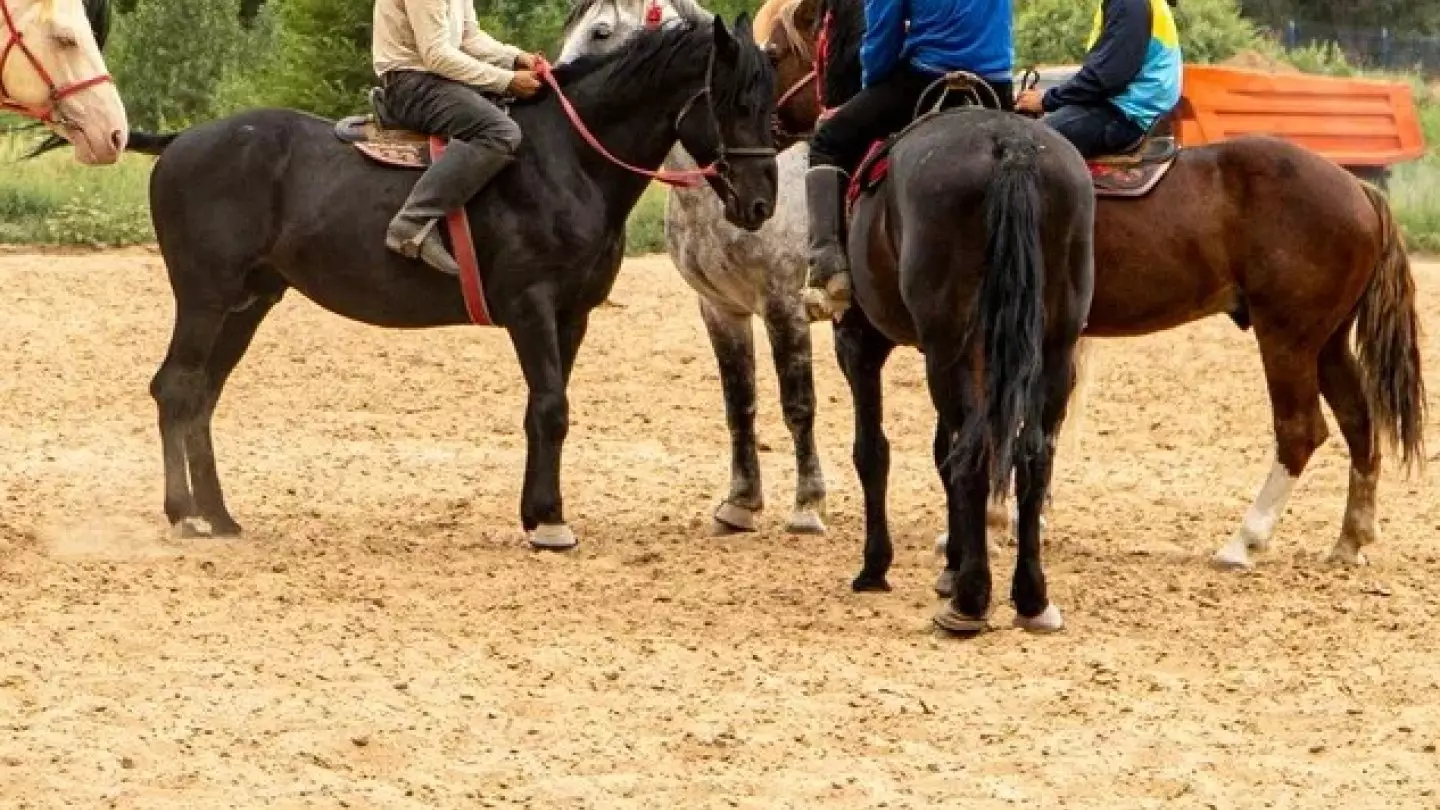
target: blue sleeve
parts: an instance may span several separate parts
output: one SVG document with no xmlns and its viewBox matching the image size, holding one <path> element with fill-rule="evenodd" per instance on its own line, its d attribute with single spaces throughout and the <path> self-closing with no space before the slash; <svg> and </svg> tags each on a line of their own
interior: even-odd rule
<svg viewBox="0 0 1440 810">
<path fill-rule="evenodd" d="M 862 87 L 868 87 L 884 78 L 893 71 L 899 61 L 905 38 L 903 0 L 864 0 L 864 10 L 867 27 L 861 47 L 862 77 Z"/>
<path fill-rule="evenodd" d="M 1080 71 L 1067 82 L 1048 91 L 1043 98 L 1043 107 L 1047 112 L 1072 104 L 1091 105 L 1099 104 L 1122 93 L 1141 70 L 1152 36 L 1152 11 L 1148 0 L 1105 0 L 1101 35 L 1088 54 Z"/>
</svg>

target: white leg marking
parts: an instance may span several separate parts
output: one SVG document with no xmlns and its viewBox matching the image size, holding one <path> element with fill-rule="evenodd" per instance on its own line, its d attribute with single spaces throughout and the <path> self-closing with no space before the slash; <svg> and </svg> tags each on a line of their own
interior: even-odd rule
<svg viewBox="0 0 1440 810">
<path fill-rule="evenodd" d="M 1014 621 L 1014 626 L 1033 633 L 1055 633 L 1063 629 L 1064 623 L 1062 613 L 1052 601 L 1041 614 L 1032 618 L 1027 618 L 1017 614 Z"/>
<path fill-rule="evenodd" d="M 578 541 L 569 526 L 565 524 L 540 524 L 532 534 L 529 540 L 532 546 L 538 549 L 549 550 L 565 550 L 573 548 L 578 545 Z"/>
<path fill-rule="evenodd" d="M 1340 537 L 1329 556 L 1330 561 L 1350 565 L 1366 565 L 1368 561 L 1362 550 L 1364 546 L 1378 542 L 1378 531 L 1376 525 L 1376 492 L 1378 480 L 1378 473 L 1364 474 L 1352 469 L 1350 473 L 1347 506 Z"/>
<path fill-rule="evenodd" d="M 1298 480 L 1289 473 L 1277 460 L 1255 500 L 1247 511 L 1241 526 L 1229 542 L 1216 553 L 1214 559 L 1217 564 L 1227 567 L 1250 568 L 1249 550 L 1263 551 L 1268 547 L 1279 519 Z"/>
</svg>

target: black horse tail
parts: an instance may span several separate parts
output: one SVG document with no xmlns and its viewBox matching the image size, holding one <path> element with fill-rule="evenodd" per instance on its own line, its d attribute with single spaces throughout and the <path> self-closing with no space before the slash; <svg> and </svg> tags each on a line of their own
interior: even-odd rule
<svg viewBox="0 0 1440 810">
<path fill-rule="evenodd" d="M 1393 447 L 1398 445 L 1402 452 L 1403 466 L 1408 470 L 1425 460 L 1424 436 L 1427 402 L 1421 367 L 1420 344 L 1420 324 L 1416 307 L 1416 290 L 1402 237 L 1384 195 L 1373 186 L 1362 182 L 1363 190 L 1379 216 L 1382 242 L 1381 255 L 1358 307 L 1356 340 L 1365 394 L 1375 419 L 1375 428 Z"/>
<path fill-rule="evenodd" d="M 985 220 L 988 233 L 985 273 L 980 285 L 978 313 L 983 343 L 984 375 L 983 407 L 975 410 L 961 431 L 956 449 L 961 462 L 976 467 L 989 452 L 992 491 L 1004 498 L 1017 457 L 1038 452 L 1044 440 L 1041 424 L 1044 392 L 1041 383 L 1043 363 L 1045 270 L 1040 231 L 1042 211 L 1037 145 L 1030 133 L 1003 135 L 995 147 L 996 166 L 985 195 Z"/>
<path fill-rule="evenodd" d="M 126 151 L 159 156 L 181 133 L 157 134 L 131 130 L 128 135 Z M 22 156 L 20 160 L 28 160 L 68 145 L 68 141 L 58 136 L 51 134 L 44 142 Z"/>
<path fill-rule="evenodd" d="M 131 130 L 128 136 L 126 151 L 158 156 L 175 140 L 180 136 L 180 132 L 160 134 Z"/>
</svg>

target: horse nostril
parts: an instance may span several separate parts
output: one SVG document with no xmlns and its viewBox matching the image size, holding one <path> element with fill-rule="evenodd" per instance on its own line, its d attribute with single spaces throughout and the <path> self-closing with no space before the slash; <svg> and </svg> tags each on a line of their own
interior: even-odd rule
<svg viewBox="0 0 1440 810">
<path fill-rule="evenodd" d="M 769 217 L 771 210 L 769 203 L 765 201 L 761 200 L 753 203 L 752 208 L 753 221 L 761 221 Z"/>
<path fill-rule="evenodd" d="M 126 142 L 126 134 L 123 130 L 115 129 L 110 134 L 110 144 L 118 151 L 122 151 Z"/>
</svg>

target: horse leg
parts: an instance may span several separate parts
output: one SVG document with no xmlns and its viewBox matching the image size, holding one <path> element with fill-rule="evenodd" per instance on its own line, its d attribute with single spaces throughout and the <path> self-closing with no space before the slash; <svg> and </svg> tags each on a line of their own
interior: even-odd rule
<svg viewBox="0 0 1440 810">
<path fill-rule="evenodd" d="M 1044 362 L 1044 403 L 1040 421 L 1041 444 L 1028 449 L 1019 460 L 1016 471 L 1018 509 L 1017 524 L 1017 559 L 1012 586 L 1011 598 L 1017 613 L 1014 626 L 1033 632 L 1055 632 L 1063 629 L 1063 616 L 1058 608 L 1049 599 L 1041 558 L 1041 532 L 1044 527 L 1042 513 L 1047 504 L 1057 447 L 1075 382 L 1075 351 L 1071 346 L 1047 351 Z"/>
<path fill-rule="evenodd" d="M 247 350 L 260 324 L 280 299 L 280 292 L 256 298 L 246 307 L 227 315 L 210 354 L 206 368 L 206 396 L 201 410 L 184 438 L 196 510 L 209 525 L 211 536 L 237 537 L 242 533 L 240 525 L 231 516 L 225 503 L 216 465 L 211 432 L 212 416 L 226 381 Z"/>
<path fill-rule="evenodd" d="M 851 390 L 854 413 L 854 438 L 852 458 L 862 485 L 865 509 L 864 567 L 851 584 L 856 592 L 890 591 L 886 576 L 894 558 L 886 511 L 886 493 L 890 460 L 889 444 L 883 429 L 883 402 L 882 371 L 895 345 L 873 327 L 858 308 L 850 307 L 834 329 L 836 357 Z"/>
<path fill-rule="evenodd" d="M 943 418 L 937 418 L 935 434 L 932 445 L 932 453 L 935 466 L 941 480 L 947 506 L 947 530 L 938 537 L 936 543 L 936 554 L 947 557 L 947 564 L 937 578 L 934 589 L 939 598 L 948 598 L 953 595 L 955 570 L 948 565 L 948 540 L 953 522 L 949 506 L 955 499 L 951 478 L 948 472 L 947 462 L 951 451 L 951 430 L 947 428 Z M 989 519 L 987 510 L 987 523 Z"/>
<path fill-rule="evenodd" d="M 534 548 L 549 550 L 566 550 L 578 544 L 575 535 L 564 519 L 559 477 L 563 443 L 568 431 L 568 410 L 565 359 L 578 352 L 577 325 L 571 320 L 561 323 L 549 303 L 537 301 L 507 329 L 529 389 L 525 418 L 527 452 L 520 511 L 522 525 Z M 585 328 L 581 324 L 578 330 L 581 337 Z"/>
<path fill-rule="evenodd" d="M 989 557 L 987 513 L 991 492 L 988 470 L 990 463 L 988 451 L 973 470 L 954 461 L 949 446 L 957 436 L 954 426 L 964 425 L 969 408 L 977 407 L 978 396 L 968 363 L 957 361 L 952 347 L 964 345 L 960 339 L 926 340 L 925 352 L 927 381 L 941 427 L 949 437 L 943 442 L 937 438 L 934 446 L 939 473 L 947 479 L 946 494 L 948 541 L 946 545 L 946 570 L 953 573 L 950 600 L 934 617 L 934 624 L 945 632 L 961 636 L 971 636 L 987 630 L 990 610 L 992 582 Z M 939 455 L 943 443 L 946 455 Z"/>
<path fill-rule="evenodd" d="M 200 516 L 190 485 L 187 464 L 187 440 L 192 434 L 193 425 L 203 416 L 207 399 L 206 364 L 227 317 L 224 307 L 197 307 L 177 300 L 176 318 L 167 355 L 150 383 L 150 393 L 156 401 L 164 467 L 164 510 L 174 532 L 181 536 L 193 536 L 199 532 L 190 520 Z"/>
<path fill-rule="evenodd" d="M 808 318 L 804 317 L 801 303 L 796 296 L 780 296 L 767 302 L 765 319 L 780 387 L 784 417 L 794 445 L 797 477 L 794 509 L 786 525 L 786 531 L 795 534 L 822 534 L 826 531 L 824 522 L 826 489 L 814 435 L 816 403 L 812 366 L 812 351 Z"/>
<path fill-rule="evenodd" d="M 1337 332 L 1321 351 L 1319 368 L 1321 393 L 1329 404 L 1348 446 L 1351 462 L 1347 502 L 1340 536 L 1329 557 L 1333 561 L 1362 566 L 1366 561 L 1362 548 L 1378 540 L 1376 521 L 1376 494 L 1381 460 L 1375 437 L 1371 411 L 1365 395 L 1357 361 L 1348 345 L 1348 325 Z"/>
<path fill-rule="evenodd" d="M 729 494 L 715 511 L 713 528 L 716 534 L 752 531 L 756 528 L 755 515 L 763 509 L 763 494 L 755 428 L 756 397 L 755 366 L 751 315 L 728 312 L 702 295 L 700 299 L 701 312 L 720 372 L 727 423 L 731 438 L 731 478 Z"/>
<path fill-rule="evenodd" d="M 1276 462 L 1239 528 L 1228 543 L 1214 554 L 1214 562 L 1221 567 L 1243 569 L 1251 567 L 1250 550 L 1262 551 L 1267 548 L 1294 487 L 1315 449 L 1326 440 L 1327 432 L 1319 398 L 1318 358 L 1315 353 L 1280 344 L 1257 318 L 1256 327 L 1272 407 L 1277 450 Z"/>
</svg>

